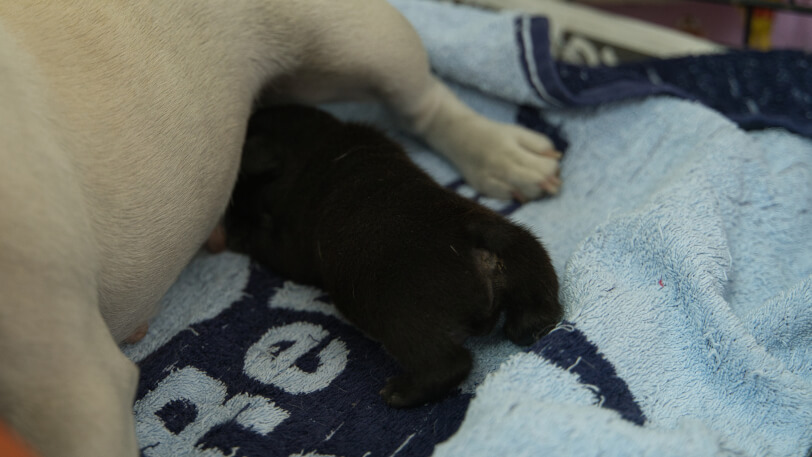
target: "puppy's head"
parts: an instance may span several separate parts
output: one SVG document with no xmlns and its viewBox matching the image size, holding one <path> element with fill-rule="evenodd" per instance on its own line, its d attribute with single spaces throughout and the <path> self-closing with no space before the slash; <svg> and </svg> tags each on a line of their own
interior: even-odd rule
<svg viewBox="0 0 812 457">
<path fill-rule="evenodd" d="M 334 138 L 342 125 L 340 121 L 328 113 L 314 108 L 296 105 L 287 105 L 265 109 L 257 112 L 250 119 L 244 144 L 240 174 L 241 178 L 273 172 L 270 176 L 265 175 L 266 180 L 290 172 L 289 168 L 295 163 L 305 163 Z"/>
<path fill-rule="evenodd" d="M 300 206 L 303 195 L 291 195 L 290 190 L 306 173 L 311 176 L 314 172 L 313 163 L 318 164 L 320 158 L 340 133 L 343 123 L 328 113 L 311 107 L 289 105 L 272 107 L 258 111 L 250 118 L 243 150 L 240 172 L 225 219 L 225 227 L 228 234 L 228 247 L 236 251 L 257 255 L 270 250 L 272 230 L 280 224 L 280 213 L 284 214 L 286 208 Z"/>
</svg>

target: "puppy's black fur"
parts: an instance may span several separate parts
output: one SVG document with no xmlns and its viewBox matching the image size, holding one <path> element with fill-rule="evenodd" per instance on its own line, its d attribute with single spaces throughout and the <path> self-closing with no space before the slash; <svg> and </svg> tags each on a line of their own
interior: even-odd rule
<svg viewBox="0 0 812 457">
<path fill-rule="evenodd" d="M 369 126 L 342 122 L 324 112 L 305 107 L 290 106 L 267 109 L 254 115 L 249 125 L 240 175 L 225 222 L 229 247 L 292 279 L 325 288 L 342 314 L 373 339 L 379 340 L 402 366 L 404 373 L 388 380 L 380 395 L 393 407 L 409 407 L 439 398 L 466 378 L 473 360 L 461 343 L 469 336 L 490 332 L 503 309 L 506 316 L 504 332 L 511 341 L 526 346 L 551 329 L 562 316 L 556 276 L 546 252 L 532 234 L 497 214 L 442 187 L 411 162 L 399 145 Z"/>
</svg>

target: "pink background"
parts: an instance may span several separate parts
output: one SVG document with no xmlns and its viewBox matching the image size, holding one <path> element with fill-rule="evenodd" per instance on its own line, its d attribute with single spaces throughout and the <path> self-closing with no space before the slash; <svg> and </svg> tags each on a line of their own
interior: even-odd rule
<svg viewBox="0 0 812 457">
<path fill-rule="evenodd" d="M 592 5 L 601 9 L 676 29 L 684 30 L 688 24 L 699 35 L 716 42 L 734 47 L 741 47 L 744 30 L 744 10 L 736 7 L 698 2 L 682 2 L 673 4 L 668 3 L 653 5 Z M 771 39 L 772 49 L 799 49 L 812 51 L 812 15 L 784 12 L 775 12 L 772 28 Z M 812 0 L 797 0 L 797 4 L 812 7 Z"/>
</svg>

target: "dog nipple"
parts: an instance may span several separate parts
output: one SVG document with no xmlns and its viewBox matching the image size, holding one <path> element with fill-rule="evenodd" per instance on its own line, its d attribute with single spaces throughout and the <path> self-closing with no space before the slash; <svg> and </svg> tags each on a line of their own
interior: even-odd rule
<svg viewBox="0 0 812 457">
<path fill-rule="evenodd" d="M 145 323 L 140 326 L 128 337 L 123 341 L 128 344 L 133 344 L 138 342 L 143 339 L 146 335 L 149 327 L 149 323 Z"/>
</svg>

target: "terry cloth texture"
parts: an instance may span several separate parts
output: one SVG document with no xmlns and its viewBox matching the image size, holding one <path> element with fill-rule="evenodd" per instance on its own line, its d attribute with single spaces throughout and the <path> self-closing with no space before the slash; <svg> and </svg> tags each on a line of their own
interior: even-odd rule
<svg viewBox="0 0 812 457">
<path fill-rule="evenodd" d="M 812 76 L 809 56 L 798 53 L 746 53 L 645 63 L 614 69 L 584 69 L 559 65 L 549 59 L 545 19 L 425 1 L 393 1 L 421 33 L 435 69 L 465 101 L 488 117 L 546 131 L 566 153 L 562 163 L 563 190 L 559 196 L 523 205 L 479 197 L 444 160 L 395 129 L 391 120 L 378 106 L 353 104 L 328 107 L 342 117 L 372 122 L 390 130 L 417 163 L 440 182 L 526 225 L 544 241 L 561 280 L 566 322 L 528 349 L 514 346 L 497 333 L 469 342 L 476 361 L 473 373 L 459 391 L 440 402 L 405 411 L 387 408 L 377 393 L 398 367 L 380 347 L 345 322 L 321 291 L 292 283 L 233 253 L 197 256 L 163 300 L 163 310 L 142 342 L 122 348 L 142 369 L 135 407 L 137 433 L 143 456 L 540 456 L 805 456 L 812 444 L 812 134 L 808 129 Z M 752 132 L 742 128 L 785 126 Z"/>
</svg>

